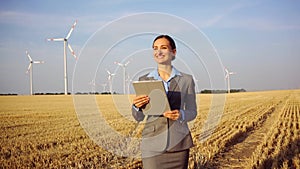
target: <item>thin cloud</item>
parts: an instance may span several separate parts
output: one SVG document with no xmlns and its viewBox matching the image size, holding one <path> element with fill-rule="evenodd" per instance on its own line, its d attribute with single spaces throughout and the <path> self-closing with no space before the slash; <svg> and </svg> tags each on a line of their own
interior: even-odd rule
<svg viewBox="0 0 300 169">
<path fill-rule="evenodd" d="M 0 11 L 0 23 L 3 24 L 21 24 L 21 23 L 23 24 L 26 19 L 33 17 L 33 15 L 30 15 L 26 13 L 17 12 L 13 11 Z"/>
<path fill-rule="evenodd" d="M 250 30 L 265 31 L 283 31 L 300 30 L 300 26 L 298 23 L 288 24 L 290 23 L 277 22 L 273 20 L 264 18 L 249 17 L 246 17 L 242 18 L 235 18 L 227 19 L 226 22 L 220 23 L 219 24 L 214 26 L 215 27 L 221 28 L 238 29 Z"/>
<path fill-rule="evenodd" d="M 222 13 L 220 13 L 214 16 L 210 19 L 206 20 L 202 25 L 204 26 L 202 27 L 212 27 L 218 25 L 222 20 L 227 18 L 228 16 L 236 11 L 241 10 L 241 9 L 246 7 L 250 5 L 246 4 L 243 4 L 239 3 L 237 4 L 236 4 L 222 11 Z"/>
<path fill-rule="evenodd" d="M 284 23 L 277 23 L 272 20 L 268 19 L 254 18 L 248 18 L 246 22 L 243 23 L 245 24 L 236 24 L 236 27 L 248 29 L 261 30 L 265 31 L 288 30 L 300 30 L 300 25 L 293 24 L 295 25 Z"/>
<path fill-rule="evenodd" d="M 8 11 L 1 11 L 0 14 L 0 24 L 4 25 L 5 24 L 11 24 L 15 26 L 28 27 L 32 27 L 32 28 L 36 27 L 40 28 L 41 27 L 61 27 L 65 26 L 62 24 L 56 24 L 58 23 L 58 19 L 63 22 L 67 22 L 71 20 L 74 20 L 74 17 L 66 16 L 60 16 L 52 14 L 48 14 L 34 13 L 26 12 Z"/>
<path fill-rule="evenodd" d="M 273 19 L 273 16 L 259 16 L 247 15 L 245 14 L 239 15 L 238 12 L 245 9 L 246 10 L 252 9 L 259 5 L 263 2 L 248 2 L 250 3 L 243 2 L 243 4 L 239 3 L 232 6 L 222 11 L 222 13 L 217 14 L 211 18 L 204 21 L 200 24 L 204 28 L 219 28 L 242 29 L 250 30 L 269 31 L 281 31 L 300 30 L 300 25 L 298 21 L 294 23 L 292 19 L 286 20 Z"/>
</svg>

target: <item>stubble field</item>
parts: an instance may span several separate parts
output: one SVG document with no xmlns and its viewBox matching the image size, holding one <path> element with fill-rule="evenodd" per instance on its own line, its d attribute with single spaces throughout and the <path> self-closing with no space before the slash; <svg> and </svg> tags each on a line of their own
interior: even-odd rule
<svg viewBox="0 0 300 169">
<path fill-rule="evenodd" d="M 208 139 L 201 141 L 205 134 L 202 129 L 210 108 L 211 95 L 197 95 L 198 115 L 191 128 L 195 146 L 191 150 L 189 164 L 189 168 L 288 168 L 300 168 L 300 90 L 286 90 L 280 91 L 235 93 L 226 96 L 226 100 L 223 115 L 219 123 Z M 142 168 L 140 159 L 129 158 L 118 156 L 106 150 L 92 141 L 81 126 L 75 111 L 72 96 L 0 96 L 0 168 Z M 103 111 L 106 122 L 115 130 L 125 135 L 139 129 L 134 122 L 122 117 L 114 106 L 111 96 L 99 96 L 95 97 L 100 108 L 107 107 L 107 111 Z M 114 139 L 114 146 L 121 144 Z M 135 136 L 140 136 L 138 131 Z"/>
</svg>

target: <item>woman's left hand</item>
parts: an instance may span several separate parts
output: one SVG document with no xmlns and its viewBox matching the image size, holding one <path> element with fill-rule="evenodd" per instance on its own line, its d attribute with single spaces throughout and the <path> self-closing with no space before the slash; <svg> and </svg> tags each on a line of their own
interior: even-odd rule
<svg viewBox="0 0 300 169">
<path fill-rule="evenodd" d="M 179 119 L 180 115 L 180 111 L 176 109 L 177 110 L 168 111 L 164 112 L 163 115 L 163 116 L 172 120 L 176 120 Z"/>
</svg>

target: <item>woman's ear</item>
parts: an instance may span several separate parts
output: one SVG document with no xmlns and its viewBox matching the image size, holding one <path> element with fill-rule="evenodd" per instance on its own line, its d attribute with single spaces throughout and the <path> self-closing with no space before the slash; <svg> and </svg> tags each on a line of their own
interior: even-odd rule
<svg viewBox="0 0 300 169">
<path fill-rule="evenodd" d="M 172 52 L 172 60 L 175 60 L 176 53 L 176 49 L 173 49 Z"/>
<path fill-rule="evenodd" d="M 175 50 L 177 49 L 173 49 L 172 51 L 175 57 L 177 51 Z"/>
</svg>

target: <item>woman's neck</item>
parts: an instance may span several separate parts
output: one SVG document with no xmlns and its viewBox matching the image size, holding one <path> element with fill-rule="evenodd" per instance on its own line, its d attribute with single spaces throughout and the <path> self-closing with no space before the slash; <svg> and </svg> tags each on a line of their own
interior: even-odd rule
<svg viewBox="0 0 300 169">
<path fill-rule="evenodd" d="M 168 80 L 172 72 L 172 65 L 158 65 L 158 71 L 159 75 L 164 81 Z"/>
</svg>

